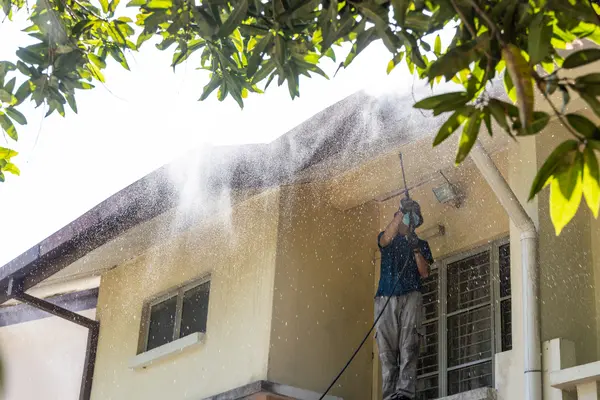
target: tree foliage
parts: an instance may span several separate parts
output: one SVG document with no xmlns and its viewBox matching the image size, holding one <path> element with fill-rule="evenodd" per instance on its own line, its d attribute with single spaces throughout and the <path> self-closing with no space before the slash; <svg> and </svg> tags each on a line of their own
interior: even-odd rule
<svg viewBox="0 0 600 400">
<path fill-rule="evenodd" d="M 103 72 L 110 58 L 128 70 L 127 52 L 139 50 L 149 39 L 160 38 L 158 49 L 172 51 L 172 68 L 192 57 L 197 66 L 212 73 L 200 96 L 202 101 L 215 92 L 220 101 L 230 95 L 241 107 L 249 92 L 262 92 L 276 79 L 278 85 L 287 84 L 292 99 L 298 96 L 300 76 L 327 75 L 318 67 L 323 56 L 336 60 L 340 52 L 333 49 L 347 42 L 352 47 L 339 62 L 339 68 L 346 68 L 372 42 L 381 40 L 390 53 L 387 73 L 404 61 L 411 72 L 435 85 L 443 79 L 461 84 L 464 90 L 426 98 L 416 103 L 414 107 L 433 111 L 434 115 L 447 114 L 448 118 L 433 141 L 436 146 L 461 128 L 456 163 L 463 162 L 474 144 L 484 124 L 490 135 L 496 125 L 512 138 L 540 133 L 552 118 L 559 118 L 574 138 L 558 146 L 540 170 L 530 190 L 532 198 L 546 186 L 550 186 L 551 215 L 558 234 L 575 213 L 583 196 L 596 217 L 600 206 L 599 168 L 595 151 L 600 149 L 600 127 L 581 114 L 564 114 L 572 94 L 578 94 L 600 118 L 600 72 L 571 78 L 563 72 L 600 60 L 600 48 L 591 48 L 578 51 L 563 59 L 563 51 L 572 42 L 585 39 L 600 45 L 600 7 L 597 0 L 157 0 L 132 0 L 125 6 L 135 8 L 135 21 L 125 15 L 126 7 L 117 0 L 21 0 L 0 0 L 0 7 L 9 19 L 17 12 L 28 12 L 31 25 L 25 31 L 38 42 L 18 49 L 14 60 L 0 62 L 0 126 L 11 139 L 18 140 L 16 126 L 28 123 L 25 116 L 17 110 L 26 100 L 47 107 L 47 116 L 55 112 L 65 116 L 67 106 L 77 113 L 76 92 L 93 88 L 96 82 L 104 82 Z M 537 89 L 548 100 L 557 91 L 562 92 L 563 105 L 552 105 L 553 115 L 536 110 L 534 93 Z M 4 172 L 20 173 L 10 159 L 17 153 L 7 148 L 0 148 L 0 180 L 4 180 Z M 494 78 L 503 81 L 509 101 L 491 96 L 487 89 Z M 448 28 L 455 33 L 450 44 L 444 47 L 438 32 Z"/>
</svg>

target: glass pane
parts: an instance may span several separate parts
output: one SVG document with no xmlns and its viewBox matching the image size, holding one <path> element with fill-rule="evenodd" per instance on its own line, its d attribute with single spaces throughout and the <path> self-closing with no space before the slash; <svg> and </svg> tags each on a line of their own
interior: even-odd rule
<svg viewBox="0 0 600 400">
<path fill-rule="evenodd" d="M 429 320 L 438 317 L 438 306 L 439 302 L 438 293 L 438 279 L 439 275 L 437 269 L 433 269 L 430 274 L 429 277 L 423 280 L 423 285 L 422 290 L 423 294 L 424 314 L 425 320 Z"/>
<path fill-rule="evenodd" d="M 501 318 L 501 339 L 502 351 L 512 350 L 512 334 L 511 330 L 512 326 L 511 315 L 511 300 L 510 298 L 501 302 L 500 306 Z"/>
<path fill-rule="evenodd" d="M 175 296 L 168 299 L 151 307 L 150 312 L 150 316 L 148 338 L 146 350 L 150 350 L 157 347 L 170 342 L 173 341 L 176 307 L 177 300 Z"/>
<path fill-rule="evenodd" d="M 420 357 L 419 357 L 417 374 L 420 375 L 426 374 L 437 371 L 438 367 L 438 321 L 436 320 L 423 325 L 424 336 L 421 338 L 420 349 Z"/>
<path fill-rule="evenodd" d="M 509 244 L 507 244 L 499 247 L 499 261 L 500 283 L 500 296 L 503 297 L 511 295 L 510 270 L 510 248 Z"/>
<path fill-rule="evenodd" d="M 451 367 L 491 357 L 491 315 L 490 306 L 486 306 L 475 310 L 448 317 L 447 331 L 448 351 L 448 366 Z"/>
<path fill-rule="evenodd" d="M 181 322 L 180 337 L 183 337 L 195 332 L 206 332 L 210 284 L 211 283 L 207 282 L 185 292 L 183 298 L 182 318 Z"/>
<path fill-rule="evenodd" d="M 450 313 L 476 305 L 490 302 L 490 263 L 489 250 L 453 263 L 448 265 L 447 270 L 448 312 Z"/>
<path fill-rule="evenodd" d="M 448 374 L 448 395 L 451 395 L 479 388 L 484 387 L 492 387 L 492 369 L 491 362 L 484 363 L 464 368 L 451 371 Z"/>
<path fill-rule="evenodd" d="M 439 398 L 439 387 L 438 378 L 437 374 L 432 376 L 423 378 L 418 378 L 416 386 L 416 400 L 426 400 L 435 399 Z"/>
</svg>

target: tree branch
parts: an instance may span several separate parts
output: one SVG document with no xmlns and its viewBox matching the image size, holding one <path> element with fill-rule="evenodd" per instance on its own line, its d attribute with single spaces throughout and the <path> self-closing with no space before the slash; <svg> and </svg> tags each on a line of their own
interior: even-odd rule
<svg viewBox="0 0 600 400">
<path fill-rule="evenodd" d="M 541 86 L 542 79 L 534 73 L 534 78 L 536 82 L 536 85 L 538 89 L 542 94 L 551 107 L 554 113 L 560 121 L 575 138 L 579 140 L 582 138 L 577 132 L 575 132 L 564 118 L 563 115 L 557 108 L 546 92 Z"/>
<path fill-rule="evenodd" d="M 487 14 L 483 9 L 479 7 L 475 0 L 468 0 L 468 1 L 477 13 L 486 23 L 492 32 L 493 35 L 495 35 L 501 45 L 504 47 L 505 43 L 500 34 L 499 30 L 494 22 Z M 450 0 L 453 1 L 455 0 Z"/>
<path fill-rule="evenodd" d="M 469 32 L 473 38 L 474 40 L 477 36 L 476 33 L 474 29 L 469 23 L 466 17 L 462 11 L 458 6 L 455 0 L 450 0 L 450 2 Z"/>
</svg>

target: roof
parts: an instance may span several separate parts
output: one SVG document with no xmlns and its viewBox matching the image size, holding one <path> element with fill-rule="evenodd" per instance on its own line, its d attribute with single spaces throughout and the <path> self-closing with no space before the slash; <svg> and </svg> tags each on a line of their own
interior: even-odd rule
<svg viewBox="0 0 600 400">
<path fill-rule="evenodd" d="M 6 294 L 10 279 L 22 280 L 25 291 L 46 279 L 95 249 L 109 242 L 132 227 L 152 219 L 177 205 L 185 188 L 173 176 L 177 168 L 194 168 L 198 178 L 192 181 L 208 193 L 217 193 L 224 189 L 264 189 L 277 186 L 331 177 L 353 167 L 362 160 L 390 149 L 417 136 L 433 132 L 440 120 L 412 111 L 412 96 L 388 96 L 380 99 L 359 92 L 325 109 L 271 143 L 215 147 L 201 153 L 192 152 L 171 164 L 163 166 L 118 192 L 0 268 L 0 305 L 9 299 Z"/>
</svg>

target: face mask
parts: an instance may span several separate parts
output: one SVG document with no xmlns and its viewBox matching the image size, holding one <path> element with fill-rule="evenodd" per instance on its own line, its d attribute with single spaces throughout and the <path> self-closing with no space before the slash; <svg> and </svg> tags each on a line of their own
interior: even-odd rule
<svg viewBox="0 0 600 400">
<path fill-rule="evenodd" d="M 403 223 L 407 226 L 411 225 L 410 224 L 410 219 L 412 215 L 412 217 L 414 222 L 414 226 L 418 226 L 420 223 L 420 221 L 419 216 L 413 213 L 408 213 L 403 216 Z"/>
</svg>

